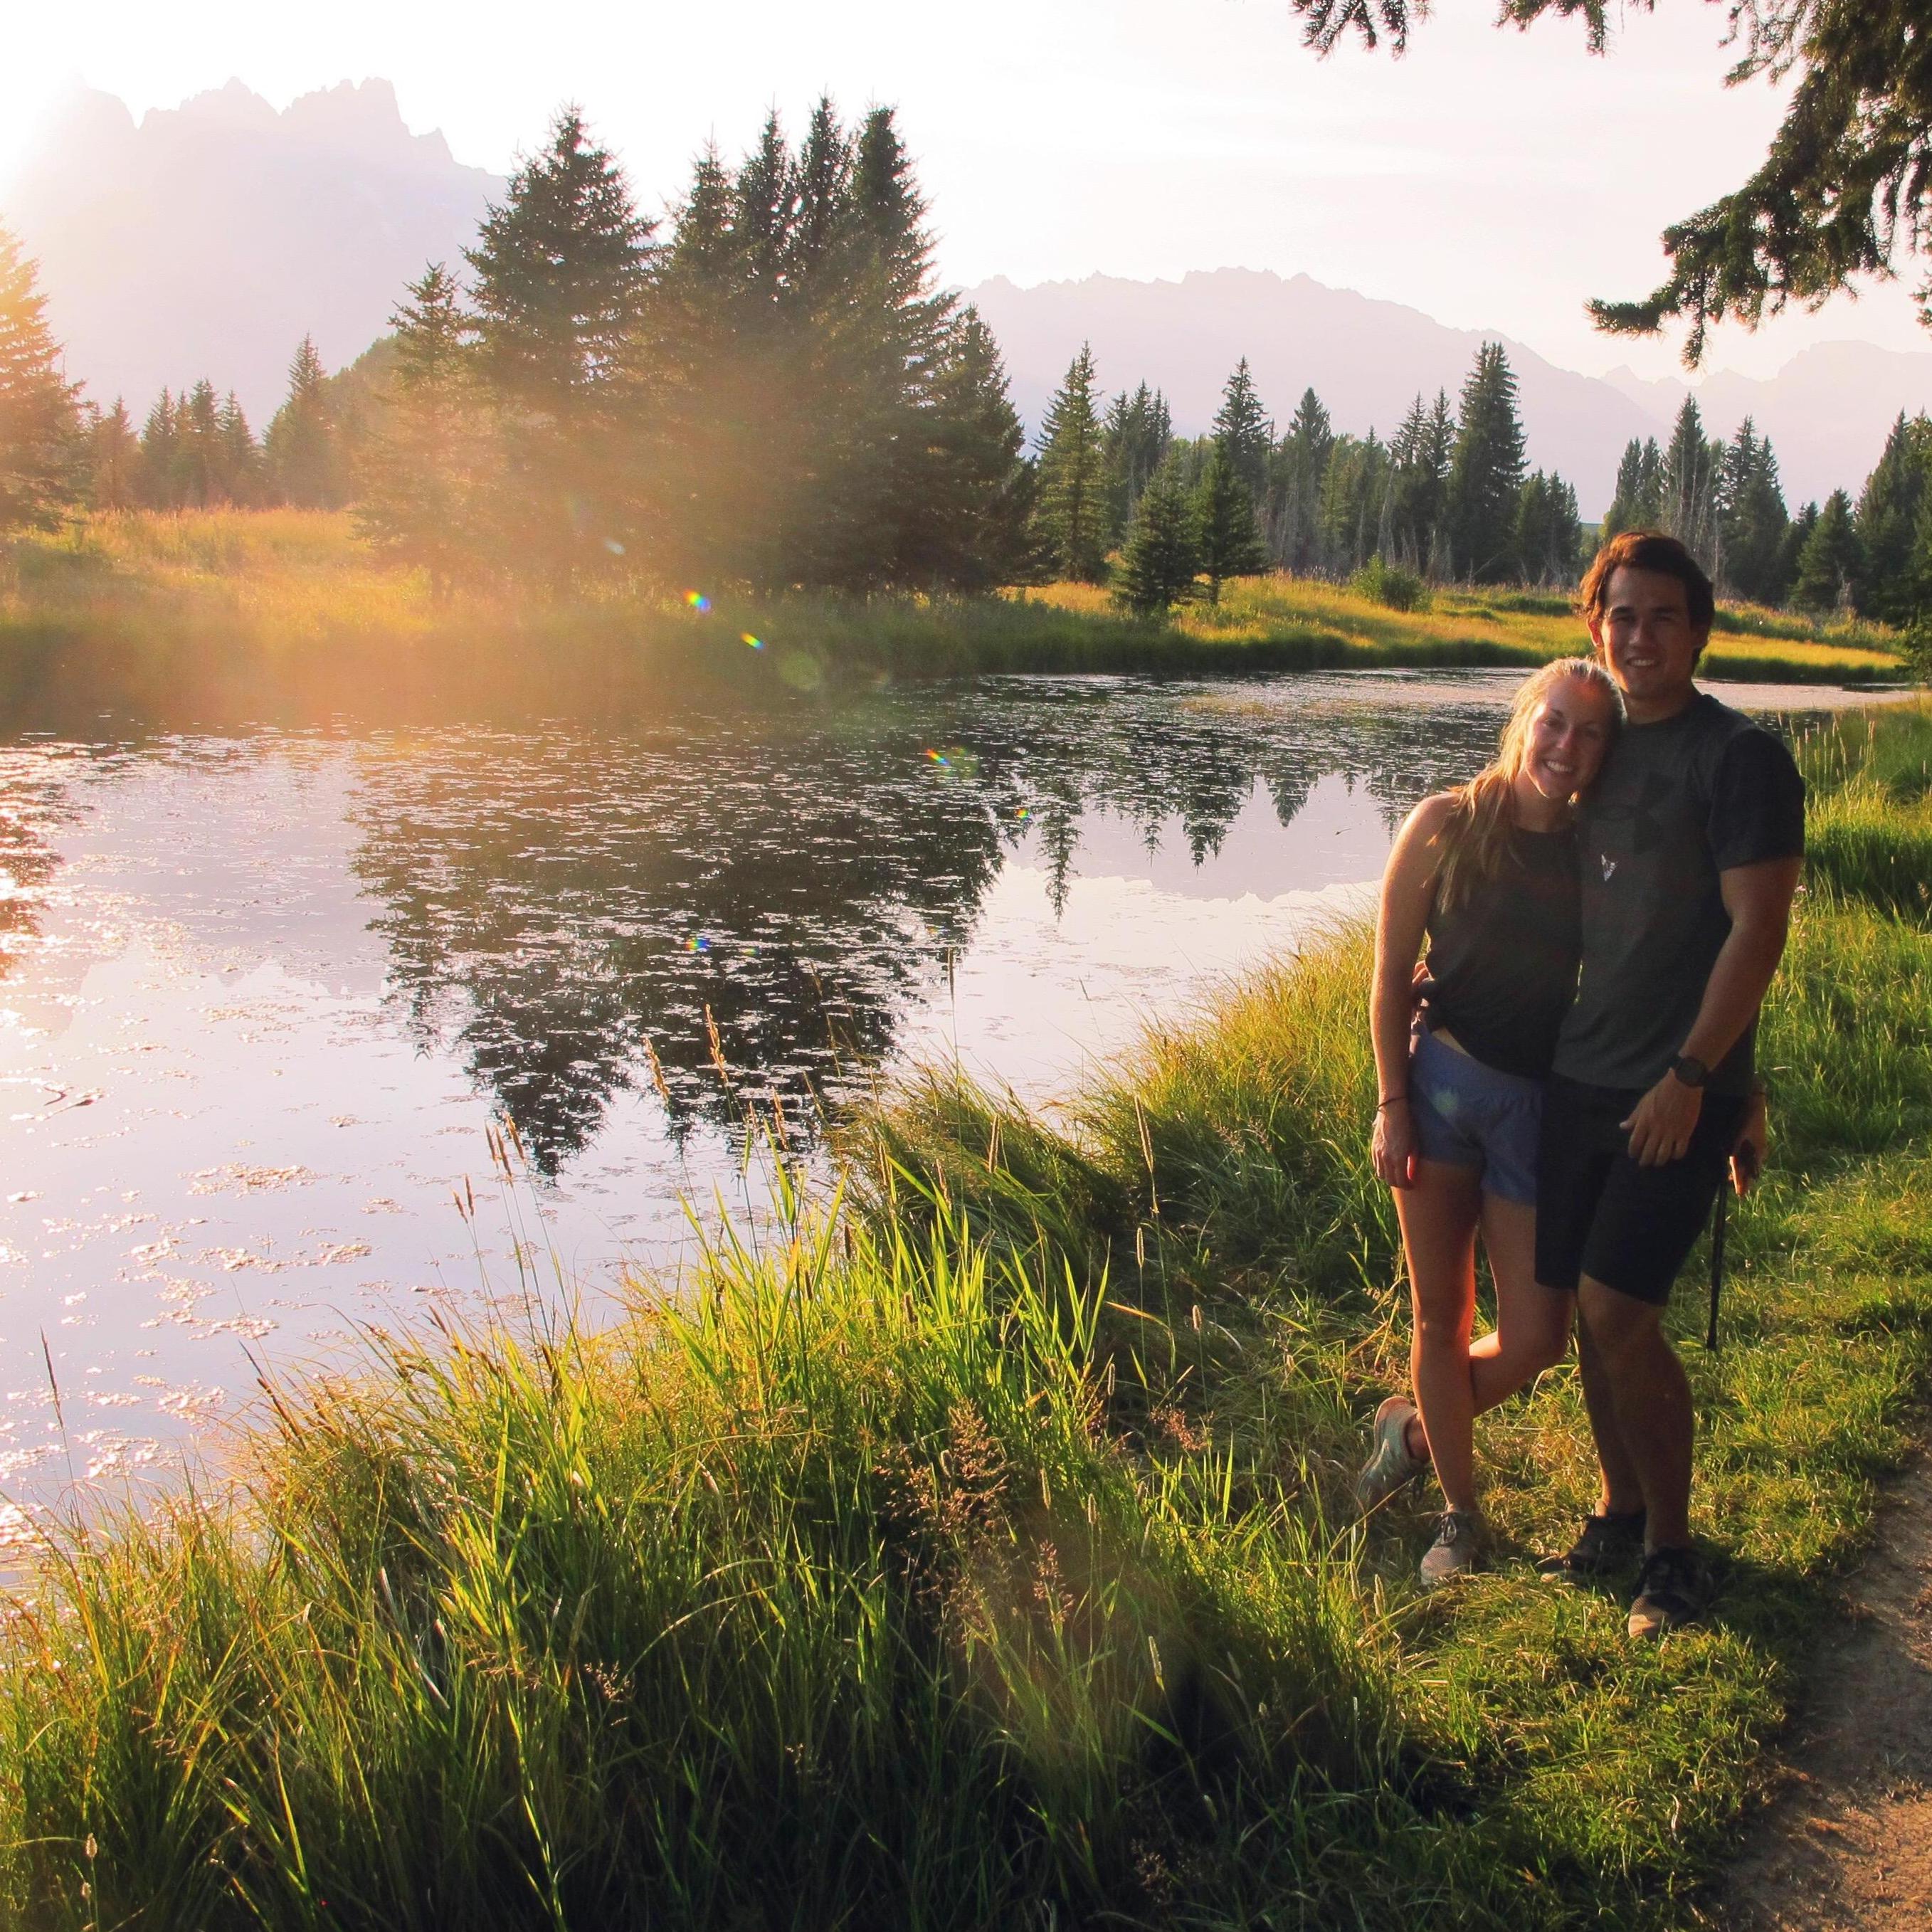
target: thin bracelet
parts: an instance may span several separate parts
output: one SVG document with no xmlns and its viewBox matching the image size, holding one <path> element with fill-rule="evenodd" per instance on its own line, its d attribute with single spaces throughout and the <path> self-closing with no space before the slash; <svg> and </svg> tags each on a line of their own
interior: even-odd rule
<svg viewBox="0 0 1932 1932">
<path fill-rule="evenodd" d="M 1399 1103 L 1406 1103 L 1410 1097 L 1406 1092 L 1391 1095 L 1378 1101 L 1376 1111 L 1379 1112 Z"/>
</svg>

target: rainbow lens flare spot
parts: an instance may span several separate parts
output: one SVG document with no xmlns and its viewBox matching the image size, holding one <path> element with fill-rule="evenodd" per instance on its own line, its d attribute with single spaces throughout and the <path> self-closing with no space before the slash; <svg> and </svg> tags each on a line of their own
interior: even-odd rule
<svg viewBox="0 0 1932 1932">
<path fill-rule="evenodd" d="M 764 641 L 751 632 L 747 632 L 742 634 L 742 642 L 754 650 L 763 650 L 765 647 Z"/>
<path fill-rule="evenodd" d="M 688 937 L 685 944 L 686 952 L 694 955 L 709 952 L 712 944 L 707 934 L 695 934 Z"/>
<path fill-rule="evenodd" d="M 701 614 L 708 613 L 712 608 L 711 601 L 705 594 L 695 590 L 686 592 L 685 601 L 688 607 L 694 612 Z"/>
<path fill-rule="evenodd" d="M 952 759 L 944 752 L 936 749 L 928 748 L 924 754 L 926 759 L 933 764 L 942 769 L 950 769 Z"/>
</svg>

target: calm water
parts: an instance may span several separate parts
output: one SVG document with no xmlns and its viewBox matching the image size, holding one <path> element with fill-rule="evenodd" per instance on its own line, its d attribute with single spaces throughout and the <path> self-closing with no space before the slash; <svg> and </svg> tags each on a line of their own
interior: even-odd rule
<svg viewBox="0 0 1932 1932">
<path fill-rule="evenodd" d="M 181 1444 L 247 1401 L 256 1371 L 324 1359 L 369 1325 L 392 1328 L 517 1282 L 514 1240 L 552 1250 L 590 1302 L 610 1292 L 625 1263 L 673 1270 L 689 1235 L 682 1201 L 756 1208 L 741 1154 L 746 1101 L 776 1100 L 800 1125 L 899 1066 L 951 1058 L 1042 1100 L 1072 1086 L 1085 1061 L 1362 898 L 1408 806 L 1482 762 L 1515 674 L 1310 676 L 1214 687 L 1014 678 L 773 714 L 736 711 L 626 724 L 158 735 L 100 724 L 101 738 L 0 737 L 0 1490 L 15 1502 L 0 1534 L 26 1535 L 34 1502 L 68 1481 L 173 1466 Z M 514 1123 L 532 1178 L 507 1205 L 488 1188 L 487 1128 Z M 477 1192 L 473 1224 L 452 1202 L 468 1182 Z"/>
</svg>

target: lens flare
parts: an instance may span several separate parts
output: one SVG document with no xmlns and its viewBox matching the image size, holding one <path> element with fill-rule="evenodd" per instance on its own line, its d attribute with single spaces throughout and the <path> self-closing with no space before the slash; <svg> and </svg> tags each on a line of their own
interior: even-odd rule
<svg viewBox="0 0 1932 1932">
<path fill-rule="evenodd" d="M 685 600 L 688 608 L 694 612 L 701 614 L 709 612 L 712 608 L 711 601 L 706 595 L 695 590 L 686 592 Z"/>
<path fill-rule="evenodd" d="M 686 946 L 686 952 L 694 955 L 708 952 L 710 949 L 711 942 L 708 935 L 702 934 L 694 934 L 687 938 Z"/>
<path fill-rule="evenodd" d="M 1017 808 L 1015 816 L 1018 820 L 1023 821 L 1029 820 L 1030 815 L 1030 808 L 1023 805 Z"/>
<path fill-rule="evenodd" d="M 951 759 L 946 754 L 937 749 L 928 748 L 924 754 L 926 759 L 933 764 L 942 769 L 951 769 Z"/>
<path fill-rule="evenodd" d="M 604 547 L 612 556 L 620 556 L 625 554 L 625 547 L 621 542 L 614 538 L 606 538 L 604 542 Z"/>
<path fill-rule="evenodd" d="M 754 650 L 763 650 L 765 647 L 764 641 L 752 633 L 747 632 L 741 634 L 743 643 Z"/>
</svg>

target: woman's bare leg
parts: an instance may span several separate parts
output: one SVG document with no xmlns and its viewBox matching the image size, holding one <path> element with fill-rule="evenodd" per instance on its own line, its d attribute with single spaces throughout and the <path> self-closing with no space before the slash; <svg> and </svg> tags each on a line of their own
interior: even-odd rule
<svg viewBox="0 0 1932 1932">
<path fill-rule="evenodd" d="M 1484 1195 L 1480 1224 L 1496 1293 L 1497 1328 L 1473 1343 L 1469 1352 L 1474 1411 L 1479 1414 L 1496 1406 L 1563 1358 L 1568 1345 L 1576 1298 L 1541 1287 L 1535 1280 L 1534 1248 L 1535 1213 L 1533 1206 Z"/>
<path fill-rule="evenodd" d="M 1460 1331 L 1465 1346 L 1459 1360 L 1468 1386 L 1462 1401 L 1436 1376 L 1456 1358 L 1447 1336 L 1427 1340 L 1420 1287 L 1414 1288 L 1418 1315 L 1412 1364 L 1421 1426 L 1412 1426 L 1411 1452 L 1431 1456 L 1450 1508 L 1474 1509 L 1472 1418 L 1503 1402 L 1562 1358 L 1568 1348 L 1575 1299 L 1544 1288 L 1534 1280 L 1534 1208 L 1484 1194 L 1469 1207 L 1478 1219 L 1496 1287 L 1498 1319 L 1496 1329 L 1468 1344 L 1474 1297 L 1473 1239 L 1461 1251 L 1466 1277 Z M 1421 1162 L 1408 1204 L 1416 1216 L 1432 1300 L 1444 1310 L 1454 1331 L 1454 1297 L 1441 1293 L 1441 1286 L 1454 1278 L 1452 1229 L 1456 1218 L 1449 1201 L 1472 1177 L 1472 1171 Z M 1420 1281 L 1408 1215 L 1402 1216 L 1412 1286 Z M 1422 1197 L 1422 1168 L 1447 1180 L 1426 1197 Z M 1447 1456 L 1437 1450 L 1437 1428 L 1456 1431 L 1444 1438 Z M 1442 1475 L 1445 1459 L 1453 1474 Z M 1406 1198 L 1397 1195 L 1399 1214 Z"/>
<path fill-rule="evenodd" d="M 1474 1242 L 1482 1204 L 1478 1170 L 1422 1160 L 1416 1163 L 1414 1184 L 1394 1194 L 1412 1286 L 1414 1313 L 1411 1372 L 1427 1444 L 1446 1502 L 1454 1510 L 1474 1511 L 1473 1408 L 1469 1341 L 1474 1304 Z"/>
</svg>

